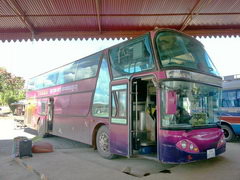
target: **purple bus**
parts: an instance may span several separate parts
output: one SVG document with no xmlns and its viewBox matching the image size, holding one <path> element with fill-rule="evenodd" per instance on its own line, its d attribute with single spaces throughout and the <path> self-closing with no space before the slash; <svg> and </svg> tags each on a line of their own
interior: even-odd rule
<svg viewBox="0 0 240 180">
<path fill-rule="evenodd" d="M 137 38 L 132 39 L 40 75 L 29 80 L 27 96 L 28 102 L 25 115 L 25 123 L 38 130 L 40 136 L 51 134 L 67 138 L 88 144 L 96 148 L 102 157 L 110 159 L 117 155 L 129 157 L 138 156 L 159 160 L 166 163 L 182 163 L 211 158 L 225 152 L 226 143 L 217 117 L 220 101 L 222 80 L 201 43 L 195 39 L 180 32 L 168 29 L 158 29 Z"/>
</svg>

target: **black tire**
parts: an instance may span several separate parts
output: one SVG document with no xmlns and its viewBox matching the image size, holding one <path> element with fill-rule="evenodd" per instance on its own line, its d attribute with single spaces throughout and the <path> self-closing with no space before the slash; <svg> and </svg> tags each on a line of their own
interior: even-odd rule
<svg viewBox="0 0 240 180">
<path fill-rule="evenodd" d="M 96 141 L 98 153 L 104 158 L 107 159 L 112 159 L 116 156 L 114 155 L 110 152 L 109 131 L 107 127 L 105 126 L 101 126 L 98 131 L 97 134 Z"/>
<path fill-rule="evenodd" d="M 223 130 L 225 138 L 226 141 L 229 142 L 233 141 L 235 139 L 235 135 L 232 129 L 230 129 L 232 128 L 227 125 L 221 125 L 221 127 Z"/>
</svg>

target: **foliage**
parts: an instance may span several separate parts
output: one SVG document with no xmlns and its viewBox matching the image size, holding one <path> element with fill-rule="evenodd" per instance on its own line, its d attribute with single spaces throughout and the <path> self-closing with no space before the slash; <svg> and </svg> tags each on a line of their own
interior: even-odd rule
<svg viewBox="0 0 240 180">
<path fill-rule="evenodd" d="M 6 69 L 0 67 L 0 105 L 9 105 L 14 102 L 16 102 L 20 100 L 25 98 L 25 94 L 24 85 L 25 82 L 21 77 L 17 77 L 6 71 Z"/>
</svg>

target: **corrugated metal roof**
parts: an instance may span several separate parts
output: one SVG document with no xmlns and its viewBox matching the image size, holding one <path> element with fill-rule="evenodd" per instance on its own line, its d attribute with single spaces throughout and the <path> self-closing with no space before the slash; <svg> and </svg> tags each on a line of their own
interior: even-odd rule
<svg viewBox="0 0 240 180">
<path fill-rule="evenodd" d="M 37 39 L 62 38 L 108 38 L 133 37 L 154 29 L 155 27 L 162 28 L 172 28 L 183 31 L 191 35 L 198 36 L 212 36 L 240 35 L 240 0 L 0 0 L 0 40 L 25 40 L 33 38 Z"/>
</svg>

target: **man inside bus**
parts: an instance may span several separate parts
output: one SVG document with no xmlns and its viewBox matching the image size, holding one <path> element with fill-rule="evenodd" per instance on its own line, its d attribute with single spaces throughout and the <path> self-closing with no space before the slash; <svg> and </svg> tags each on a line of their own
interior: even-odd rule
<svg viewBox="0 0 240 180">
<path fill-rule="evenodd" d="M 191 119 L 191 117 L 187 111 L 182 107 L 178 106 L 176 111 L 175 116 L 177 124 L 188 124 L 190 119 Z"/>
</svg>

